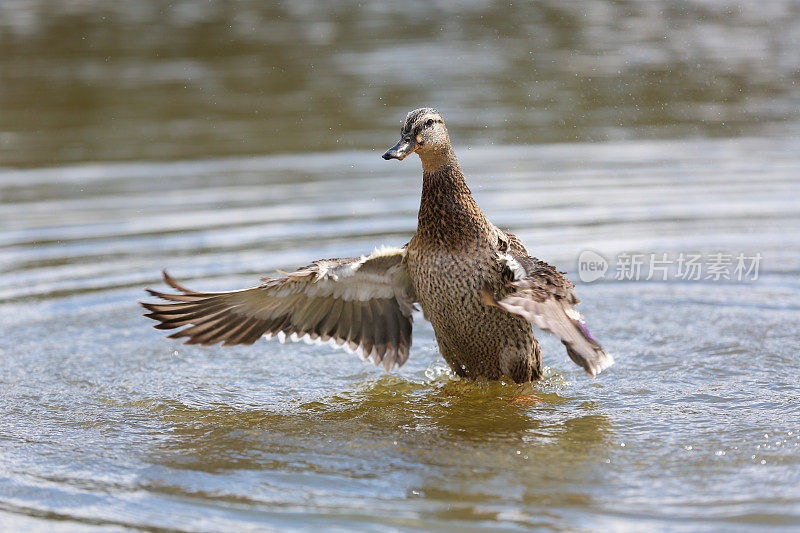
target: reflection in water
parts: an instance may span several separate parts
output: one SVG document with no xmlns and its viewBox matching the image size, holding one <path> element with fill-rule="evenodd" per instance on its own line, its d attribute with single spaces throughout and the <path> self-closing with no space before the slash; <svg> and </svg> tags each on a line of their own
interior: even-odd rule
<svg viewBox="0 0 800 533">
<path fill-rule="evenodd" d="M 481 520 L 513 511 L 521 522 L 530 522 L 548 505 L 589 505 L 593 496 L 588 488 L 597 474 L 598 457 L 608 454 L 611 444 L 610 421 L 593 407 L 546 391 L 536 393 L 540 403 L 526 407 L 511 403 L 518 386 L 454 381 L 423 383 L 387 376 L 367 380 L 350 391 L 298 405 L 284 412 L 255 409 L 234 409 L 221 405 L 198 409 L 179 404 L 165 404 L 151 413 L 171 434 L 151 451 L 147 460 L 173 471 L 204 473 L 214 477 L 202 483 L 216 491 L 188 492 L 185 484 L 148 485 L 150 491 L 252 505 L 289 506 L 311 498 L 317 511 L 358 512 L 364 498 L 387 502 L 413 497 L 446 504 L 447 511 L 419 509 L 415 520 Z M 230 487 L 219 479 L 234 473 L 241 479 L 245 470 L 258 471 L 258 485 Z"/>
</svg>

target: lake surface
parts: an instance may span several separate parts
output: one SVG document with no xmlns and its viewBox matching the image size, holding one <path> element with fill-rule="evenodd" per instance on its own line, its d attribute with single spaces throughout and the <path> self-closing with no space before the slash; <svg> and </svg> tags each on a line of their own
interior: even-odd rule
<svg viewBox="0 0 800 533">
<path fill-rule="evenodd" d="M 800 156 L 790 139 L 497 147 L 461 151 L 478 202 L 497 223 L 515 230 L 536 254 L 567 270 L 575 280 L 577 251 L 589 248 L 610 256 L 626 250 L 676 253 L 685 250 L 762 253 L 758 281 L 634 281 L 607 279 L 577 286 L 590 327 L 619 362 L 593 381 L 568 361 L 559 342 L 543 336 L 548 379 L 534 387 L 539 403 L 511 403 L 517 386 L 466 383 L 447 376 L 429 325 L 417 315 L 411 359 L 403 369 L 387 374 L 333 348 L 263 341 L 251 347 L 185 347 L 154 330 L 136 303 L 145 285 L 158 285 L 162 266 L 197 289 L 229 289 L 255 284 L 259 275 L 306 264 L 310 259 L 367 252 L 380 243 L 402 245 L 413 231 L 420 188 L 418 161 L 385 162 L 372 153 L 345 153 L 165 163 L 105 164 L 0 172 L 0 192 L 7 201 L 0 212 L 2 412 L 0 419 L 0 523 L 28 527 L 22 516 L 65 524 L 203 530 L 262 528 L 469 529 L 484 527 L 566 529 L 756 530 L 768 524 L 794 529 L 800 524 L 800 378 L 798 374 L 800 270 Z"/>
<path fill-rule="evenodd" d="M 800 526 L 800 115 L 800 11 L 793 2 L 684 4 L 661 3 L 547 2 L 501 10 L 475 3 L 444 2 L 426 9 L 325 7 L 299 1 L 285 7 L 193 2 L 0 3 L 0 412 L 0 530 L 346 531 L 491 530 L 594 531 L 796 531 Z M 415 229 L 421 184 L 419 160 L 385 162 L 378 156 L 394 142 L 406 111 L 424 103 L 442 110 L 474 195 L 493 222 L 516 233 L 532 252 L 575 279 L 588 325 L 618 362 L 593 381 L 569 361 L 559 341 L 541 334 L 547 376 L 520 402 L 515 384 L 462 382 L 447 371 L 427 321 L 415 315 L 413 348 L 407 365 L 389 374 L 331 347 L 261 341 L 250 347 L 189 347 L 165 338 L 138 306 L 145 286 L 161 287 L 161 268 L 196 290 L 235 289 L 320 258 L 363 254 L 381 244 L 403 245 Z M 588 283 L 577 258 L 588 250 L 609 261 L 605 276 Z M 679 258 L 699 255 L 702 274 L 686 276 Z M 758 259 L 758 271 L 736 276 L 738 257 Z M 639 277 L 622 268 L 633 255 L 644 260 Z M 663 278 L 648 272 L 656 257 L 669 262 Z M 714 263 L 730 278 L 715 280 Z"/>
</svg>

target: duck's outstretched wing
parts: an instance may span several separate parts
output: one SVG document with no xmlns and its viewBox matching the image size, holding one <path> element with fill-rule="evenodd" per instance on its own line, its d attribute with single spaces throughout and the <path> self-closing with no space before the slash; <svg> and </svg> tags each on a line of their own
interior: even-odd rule
<svg viewBox="0 0 800 533">
<path fill-rule="evenodd" d="M 514 253 L 510 250 L 498 253 L 498 260 L 504 267 L 504 275 L 507 282 L 507 290 L 501 298 L 484 291 L 485 303 L 495 304 L 513 314 L 519 315 L 538 328 L 558 336 L 564 345 L 571 360 L 583 368 L 592 378 L 614 363 L 613 357 L 605 352 L 588 330 L 579 312 L 572 307 L 580 302 L 572 291 L 574 285 L 552 266 L 535 258 Z"/>
<path fill-rule="evenodd" d="M 320 260 L 280 278 L 263 278 L 261 285 L 245 289 L 225 292 L 197 292 L 184 288 L 164 272 L 165 282 L 182 293 L 169 294 L 147 289 L 150 294 L 176 303 L 140 303 L 151 312 L 144 315 L 160 322 L 155 327 L 159 329 L 184 328 L 168 336 L 172 338 L 189 337 L 185 344 L 212 345 L 222 341 L 224 345 L 251 344 L 263 336 L 330 343 L 356 352 L 376 365 L 382 363 L 387 370 L 406 363 L 411 345 L 412 319 L 415 298 L 405 262 L 405 248 L 377 249 L 372 255 L 353 258 Z"/>
</svg>

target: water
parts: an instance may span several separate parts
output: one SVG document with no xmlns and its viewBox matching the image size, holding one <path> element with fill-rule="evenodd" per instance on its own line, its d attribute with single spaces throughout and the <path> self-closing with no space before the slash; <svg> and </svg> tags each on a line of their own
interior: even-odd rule
<svg viewBox="0 0 800 533">
<path fill-rule="evenodd" d="M 33 3 L 1 5 L 0 104 L 0 527 L 15 530 L 443 530 L 542 530 L 793 531 L 800 527 L 800 304 L 800 155 L 797 132 L 797 9 L 789 2 L 707 11 L 695 5 L 568 3 L 509 11 L 445 3 L 429 11 L 357 10 L 214 5 L 139 3 L 123 6 Z M 380 244 L 402 245 L 414 230 L 421 186 L 418 160 L 384 162 L 378 155 L 394 142 L 404 111 L 420 102 L 441 107 L 476 199 L 494 222 L 517 233 L 533 252 L 578 279 L 577 255 L 594 249 L 613 262 L 605 279 L 578 285 L 582 313 L 618 363 L 593 381 L 582 374 L 552 337 L 542 336 L 547 376 L 524 401 L 515 401 L 516 385 L 462 382 L 447 373 L 428 323 L 416 315 L 411 358 L 403 369 L 388 374 L 334 348 L 262 341 L 251 347 L 187 347 L 164 338 L 137 306 L 145 286 L 158 286 L 161 267 L 195 289 L 235 289 L 316 258 L 364 254 Z M 615 280 L 615 258 L 622 253 L 762 255 L 758 280 Z M 446 65 L 426 56 L 438 30 L 449 52 L 474 37 L 480 45 L 470 57 L 484 72 L 468 76 L 458 55 Z M 517 83 L 523 74 L 557 89 L 549 100 L 528 101 Z M 575 98 L 575 91 L 601 63 L 607 74 L 589 98 Z M 387 60 L 419 55 L 418 76 L 402 76 Z M 535 73 L 523 61 L 527 35 L 537 43 Z M 647 83 L 624 90 L 618 85 L 661 72 L 665 85 Z M 667 48 L 653 39 L 661 26 L 669 29 Z M 198 85 L 187 94 L 182 87 L 186 71 Z M 271 80 L 269 61 L 287 74 Z M 618 77 L 610 68 L 616 62 L 627 65 Z M 680 70 L 695 61 L 705 68 Z"/>
<path fill-rule="evenodd" d="M 295 1 L 282 5 L 271 2 L 197 2 L 193 0 L 119 2 L 26 0 L 0 3 L 0 161 L 17 166 L 45 166 L 70 161 L 180 159 L 265 153 L 370 149 L 389 131 L 396 133 L 407 110 L 427 105 L 438 107 L 463 142 L 510 144 L 779 134 L 800 133 L 800 8 L 792 0 L 679 2 L 659 1 L 608 2 L 603 0 L 515 2 L 501 8 L 490 2 L 451 0 L 416 4 Z"/>
</svg>

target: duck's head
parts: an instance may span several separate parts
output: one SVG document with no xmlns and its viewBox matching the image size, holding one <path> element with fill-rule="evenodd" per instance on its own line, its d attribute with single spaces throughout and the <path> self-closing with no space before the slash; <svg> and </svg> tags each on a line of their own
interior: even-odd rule
<svg viewBox="0 0 800 533">
<path fill-rule="evenodd" d="M 420 108 L 408 113 L 401 130 L 400 140 L 382 155 L 385 160 L 393 159 L 401 160 L 412 153 L 417 152 L 420 158 L 424 160 L 428 157 L 444 153 L 450 150 L 450 139 L 442 117 L 438 111 L 432 108 Z"/>
</svg>

